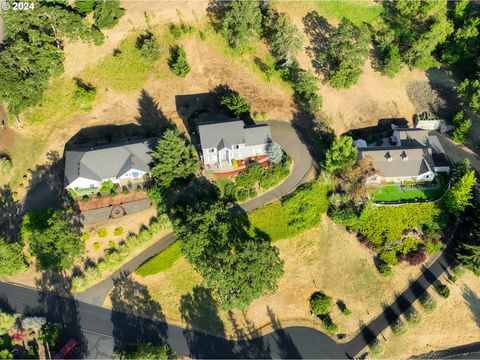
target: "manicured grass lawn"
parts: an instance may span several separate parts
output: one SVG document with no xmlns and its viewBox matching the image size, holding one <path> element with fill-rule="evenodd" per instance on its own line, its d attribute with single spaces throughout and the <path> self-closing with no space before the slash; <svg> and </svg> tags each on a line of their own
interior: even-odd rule
<svg viewBox="0 0 480 360">
<path fill-rule="evenodd" d="M 440 187 L 432 189 L 413 188 L 409 187 L 403 188 L 397 184 L 386 185 L 378 188 L 372 195 L 373 201 L 384 202 L 392 202 L 406 200 L 412 200 L 416 199 L 421 200 L 434 200 L 438 199 L 445 193 L 448 183 L 448 178 L 445 176 L 439 176 L 438 179 L 440 182 Z"/>
<path fill-rule="evenodd" d="M 422 189 L 408 188 L 404 189 L 397 185 L 388 185 L 378 189 L 373 195 L 374 201 L 385 202 L 389 202 L 405 200 L 412 200 L 416 199 L 423 200 L 434 200 L 439 198 L 444 192 L 444 188 L 442 187 L 438 189 Z"/>
<path fill-rule="evenodd" d="M 138 268 L 135 273 L 143 277 L 150 275 L 152 275 L 169 270 L 182 255 L 179 240 L 165 250 L 147 261 Z"/>
<path fill-rule="evenodd" d="M 320 0 L 318 3 L 319 13 L 327 17 L 335 17 L 339 19 L 344 17 L 356 24 L 359 25 L 364 22 L 368 24 L 371 24 L 379 18 L 383 11 L 383 7 L 379 4 L 375 4 L 365 1 L 337 0 Z"/>
</svg>

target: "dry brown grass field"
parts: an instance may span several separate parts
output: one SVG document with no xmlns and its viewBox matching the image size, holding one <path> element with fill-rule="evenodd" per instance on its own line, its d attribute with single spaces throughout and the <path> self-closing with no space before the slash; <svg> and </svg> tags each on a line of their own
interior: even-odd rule
<svg viewBox="0 0 480 360">
<path fill-rule="evenodd" d="M 437 351 L 478 341 L 480 334 L 480 278 L 468 271 L 454 284 L 448 284 L 451 291 L 450 297 L 446 299 L 441 298 L 430 289 L 430 293 L 437 299 L 437 307 L 430 315 L 424 312 L 420 304 L 414 305 L 422 314 L 423 318 L 421 323 L 417 325 L 407 325 L 405 334 L 400 336 L 388 335 L 389 329 L 385 333 L 387 341 L 382 343 L 384 351 L 380 358 L 392 358 L 405 359 L 415 356 L 425 355 L 430 352 Z"/>
<path fill-rule="evenodd" d="M 201 288 L 201 277 L 195 272 L 184 258 L 179 259 L 168 271 L 145 277 L 133 275 L 132 280 L 146 286 L 150 295 L 159 303 L 165 316 L 168 321 L 186 326 L 192 324 L 185 320 L 185 301 L 189 300 L 198 316 L 193 324 L 197 328 L 210 332 L 231 336 L 240 335 L 247 336 L 270 331 L 272 320 L 283 325 L 304 325 L 322 329 L 321 325 L 309 312 L 309 298 L 313 292 L 321 290 L 333 298 L 334 302 L 343 301 L 351 312 L 349 316 L 342 315 L 337 305 L 333 305 L 331 314 L 333 319 L 339 326 L 339 333 L 347 334 L 344 340 L 348 340 L 358 331 L 361 324 L 367 323 L 380 313 L 384 304 L 389 304 L 419 273 L 419 268 L 403 265 L 396 267 L 394 275 L 389 278 L 380 277 L 373 263 L 373 257 L 369 250 L 362 246 L 355 237 L 325 218 L 322 225 L 314 228 L 294 238 L 279 241 L 274 244 L 280 249 L 280 256 L 285 262 L 285 275 L 280 279 L 276 293 L 263 296 L 255 301 L 244 311 L 237 310 L 229 312 L 219 311 L 206 290 Z"/>
</svg>

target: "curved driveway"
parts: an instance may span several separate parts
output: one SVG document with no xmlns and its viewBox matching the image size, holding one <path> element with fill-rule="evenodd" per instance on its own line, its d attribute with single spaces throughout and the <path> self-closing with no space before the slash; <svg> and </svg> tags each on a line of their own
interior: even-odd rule
<svg viewBox="0 0 480 360">
<path fill-rule="evenodd" d="M 307 148 L 300 140 L 295 131 L 289 122 L 273 121 L 269 121 L 273 140 L 278 143 L 292 159 L 293 163 L 292 173 L 281 184 L 270 191 L 258 197 L 232 208 L 233 213 L 239 215 L 253 210 L 278 199 L 292 192 L 302 183 L 306 180 L 313 169 L 312 163 L 313 161 Z M 174 243 L 176 239 L 175 235 L 170 234 L 156 242 L 104 280 L 76 296 L 81 301 L 91 304 L 101 306 L 103 303 L 108 293 L 114 287 L 114 280 L 126 274 L 132 273 L 144 262 L 153 256 L 164 250 L 169 246 Z"/>
</svg>

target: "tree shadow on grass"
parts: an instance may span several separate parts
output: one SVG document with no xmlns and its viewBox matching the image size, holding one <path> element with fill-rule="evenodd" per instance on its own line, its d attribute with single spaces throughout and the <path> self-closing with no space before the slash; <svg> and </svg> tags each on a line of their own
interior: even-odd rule
<svg viewBox="0 0 480 360">
<path fill-rule="evenodd" d="M 187 328 L 183 332 L 184 336 L 187 341 L 190 355 L 195 358 L 211 358 L 214 354 L 220 358 L 230 358 L 233 354 L 233 344 L 223 339 L 225 336 L 225 327 L 219 315 L 219 310 L 210 290 L 200 286 L 196 286 L 192 292 L 181 296 L 179 309 L 183 321 L 187 324 Z M 208 335 L 200 331 L 204 331 L 215 334 L 215 336 Z"/>
<path fill-rule="evenodd" d="M 171 120 L 167 118 L 165 114 L 162 111 L 158 104 L 153 98 L 146 90 L 142 89 L 140 97 L 138 103 L 139 114 L 136 118 L 139 125 L 145 130 L 148 137 L 153 137 L 158 136 L 166 129 L 175 127 Z"/>
<path fill-rule="evenodd" d="M 305 31 L 310 40 L 311 45 L 307 48 L 307 52 L 312 59 L 312 64 L 318 73 L 323 75 L 326 80 L 330 77 L 330 69 L 317 61 L 317 55 L 323 52 L 325 52 L 328 44 L 328 39 L 333 29 L 326 19 L 318 14 L 316 11 L 311 11 L 304 16 L 302 20 L 304 25 Z"/>
<path fill-rule="evenodd" d="M 163 312 L 160 304 L 152 298 L 148 291 L 147 287 L 131 279 L 126 274 L 114 280 L 114 286 L 110 294 L 112 309 L 111 321 L 113 325 L 114 351 L 120 351 L 133 344 L 141 342 L 148 342 L 157 345 L 166 343 L 167 331 L 167 326 Z"/>
<path fill-rule="evenodd" d="M 466 286 L 464 286 L 462 290 L 462 295 L 465 301 L 465 302 L 472 314 L 472 318 L 473 318 L 477 326 L 480 327 L 480 298 L 470 287 Z"/>
</svg>

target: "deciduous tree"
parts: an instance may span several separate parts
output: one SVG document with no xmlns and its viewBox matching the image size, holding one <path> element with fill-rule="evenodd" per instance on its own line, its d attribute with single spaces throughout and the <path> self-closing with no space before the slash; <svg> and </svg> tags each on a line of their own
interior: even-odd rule
<svg viewBox="0 0 480 360">
<path fill-rule="evenodd" d="M 0 275 L 14 275 L 22 271 L 26 271 L 27 267 L 22 251 L 22 246 L 18 242 L 10 243 L 6 242 L 3 238 L 0 238 Z"/>
</svg>

